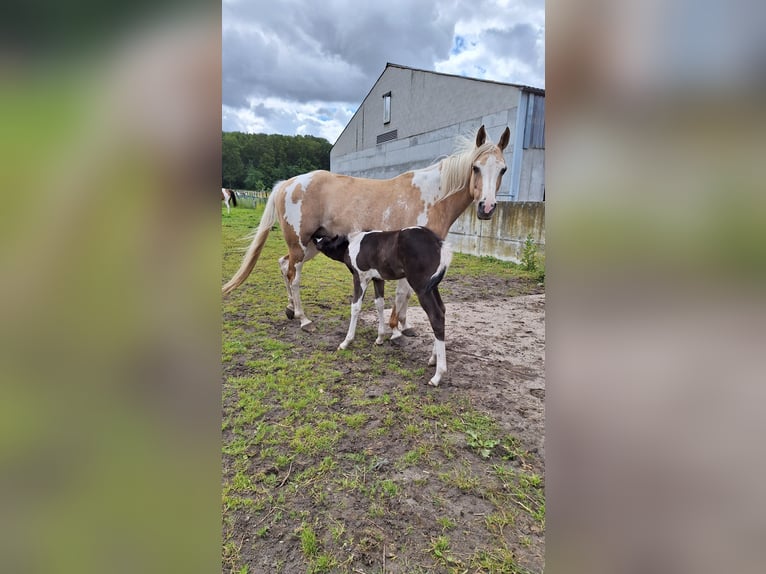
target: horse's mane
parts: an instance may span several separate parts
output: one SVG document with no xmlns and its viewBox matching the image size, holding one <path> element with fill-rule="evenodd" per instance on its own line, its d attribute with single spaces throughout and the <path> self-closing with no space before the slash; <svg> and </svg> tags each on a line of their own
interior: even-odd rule
<svg viewBox="0 0 766 574">
<path fill-rule="evenodd" d="M 495 147 L 494 143 L 488 139 L 479 147 L 475 147 L 475 140 L 464 136 L 458 136 L 455 152 L 441 161 L 441 197 L 447 197 L 462 190 L 468 183 L 471 172 L 471 166 L 478 157 Z"/>
</svg>

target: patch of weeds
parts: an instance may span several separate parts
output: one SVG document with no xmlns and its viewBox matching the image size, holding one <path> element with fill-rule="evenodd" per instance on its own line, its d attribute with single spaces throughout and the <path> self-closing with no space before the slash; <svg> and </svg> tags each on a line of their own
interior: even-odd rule
<svg viewBox="0 0 766 574">
<path fill-rule="evenodd" d="M 448 536 L 442 535 L 434 539 L 431 540 L 430 551 L 434 558 L 439 562 L 445 565 L 458 563 L 460 562 L 450 555 L 450 542 Z"/>
<path fill-rule="evenodd" d="M 321 428 L 316 428 L 309 424 L 302 425 L 296 428 L 292 439 L 290 442 L 290 446 L 295 453 L 312 455 L 328 451 L 332 448 L 339 438 L 338 433 L 334 433 L 328 432 L 338 427 L 331 421 L 325 421 L 319 424 Z"/>
<path fill-rule="evenodd" d="M 529 455 L 529 453 L 522 446 L 520 441 L 516 437 L 510 436 L 505 436 L 501 442 L 500 447 L 505 453 L 500 456 L 505 460 L 518 460 L 524 463 Z"/>
<path fill-rule="evenodd" d="M 528 574 L 527 570 L 518 565 L 512 552 L 506 548 L 497 548 L 490 550 L 486 550 L 482 549 L 475 553 L 470 562 L 472 568 L 476 568 L 478 572 L 489 574 Z"/>
<path fill-rule="evenodd" d="M 488 458 L 492 455 L 492 450 L 500 441 L 496 439 L 483 437 L 478 431 L 471 429 L 466 430 L 467 444 L 471 447 L 475 449 L 482 458 Z"/>
<path fill-rule="evenodd" d="M 443 532 L 454 529 L 457 524 L 448 517 L 441 517 L 436 520 Z"/>
<path fill-rule="evenodd" d="M 340 544 L 342 539 L 346 532 L 346 528 L 344 523 L 335 520 L 335 524 L 331 528 L 330 532 L 333 540 L 336 544 Z"/>
<path fill-rule="evenodd" d="M 458 469 L 454 469 L 450 472 L 446 473 L 440 473 L 438 476 L 441 481 L 448 485 L 453 486 L 464 492 L 471 492 L 478 488 L 480 484 L 479 478 L 474 475 L 467 468 L 462 468 Z"/>
<path fill-rule="evenodd" d="M 238 471 L 232 479 L 230 486 L 231 490 L 238 492 L 252 492 L 254 488 L 252 477 L 247 472 L 243 471 Z"/>
<path fill-rule="evenodd" d="M 416 465 L 421 462 L 425 458 L 427 458 L 430 452 L 430 448 L 426 445 L 422 444 L 404 454 L 401 459 L 401 464 L 405 467 Z"/>
<path fill-rule="evenodd" d="M 515 517 L 511 514 L 510 516 L 504 509 L 499 509 L 497 512 L 490 514 L 485 517 L 485 523 L 488 530 L 498 535 L 503 536 L 505 527 L 514 525 L 515 521 Z"/>
<path fill-rule="evenodd" d="M 423 434 L 424 430 L 422 424 L 409 423 L 404 429 L 404 434 L 411 438 L 417 438 Z"/>
<path fill-rule="evenodd" d="M 357 413 L 343 416 L 343 421 L 346 426 L 352 429 L 357 429 L 363 426 L 367 422 L 368 416 L 366 413 Z"/>
<path fill-rule="evenodd" d="M 303 523 L 300 529 L 300 544 L 303 554 L 308 558 L 312 558 L 319 554 L 320 547 L 318 538 L 311 525 Z"/>
<path fill-rule="evenodd" d="M 329 572 L 338 564 L 334 557 L 326 553 L 320 553 L 315 559 L 308 570 L 309 574 L 321 574 Z"/>
<path fill-rule="evenodd" d="M 439 420 L 443 419 L 445 417 L 454 415 L 453 408 L 447 404 L 426 404 L 421 407 L 421 414 L 425 417 L 430 419 Z"/>
<path fill-rule="evenodd" d="M 534 473 L 517 472 L 511 469 L 497 465 L 492 468 L 503 484 L 503 488 L 510 492 L 515 504 L 527 512 L 538 524 L 541 529 L 545 529 L 545 508 L 544 483 L 542 477 Z"/>
<path fill-rule="evenodd" d="M 381 490 L 384 495 L 390 498 L 397 496 L 399 493 L 399 488 L 397 484 L 393 481 L 389 479 L 381 480 L 379 484 Z"/>
<path fill-rule="evenodd" d="M 369 507 L 368 511 L 368 515 L 372 518 L 382 518 L 385 514 L 385 510 L 383 506 L 377 502 L 372 502 Z"/>
</svg>

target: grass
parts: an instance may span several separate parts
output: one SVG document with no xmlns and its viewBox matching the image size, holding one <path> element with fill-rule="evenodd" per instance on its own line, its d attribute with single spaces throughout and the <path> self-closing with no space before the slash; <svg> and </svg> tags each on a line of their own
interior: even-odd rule
<svg viewBox="0 0 766 574">
<path fill-rule="evenodd" d="M 279 230 L 271 233 L 254 272 L 243 286 L 222 301 L 223 412 L 223 563 L 225 572 L 248 571 L 247 563 L 267 553 L 276 571 L 327 572 L 381 571 L 386 560 L 407 572 L 525 572 L 514 552 L 541 553 L 545 511 L 542 463 L 526 446 L 456 388 L 434 390 L 425 384 L 430 370 L 407 361 L 403 352 L 388 345 L 374 346 L 375 329 L 359 327 L 355 347 L 338 353 L 335 340 L 324 344 L 317 336 L 304 333 L 284 317 L 286 294 L 276 261 L 286 251 Z M 319 256 L 303 269 L 302 296 L 308 312 L 322 333 L 337 332 L 341 338 L 347 326 L 351 278 L 344 266 Z M 236 271 L 248 241 L 241 241 L 258 223 L 261 211 L 237 208 L 223 218 L 224 280 Z M 510 274 L 523 278 L 529 276 L 510 263 L 455 254 L 450 272 L 473 277 Z M 476 518 L 470 508 L 479 503 L 489 510 Z M 467 499 L 476 501 L 462 514 L 456 504 Z"/>
</svg>

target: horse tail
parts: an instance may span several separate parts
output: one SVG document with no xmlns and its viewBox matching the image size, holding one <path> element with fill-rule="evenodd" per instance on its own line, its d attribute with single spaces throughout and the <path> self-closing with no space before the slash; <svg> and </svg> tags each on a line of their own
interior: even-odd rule
<svg viewBox="0 0 766 574">
<path fill-rule="evenodd" d="M 441 242 L 440 262 L 437 269 L 426 284 L 425 291 L 428 292 L 434 289 L 442 281 L 447 269 L 451 263 L 452 253 L 450 246 L 445 240 Z"/>
<path fill-rule="evenodd" d="M 222 293 L 226 295 L 241 285 L 247 278 L 253 269 L 258 259 L 270 231 L 276 220 L 276 211 L 275 204 L 277 192 L 276 193 L 277 186 L 275 186 L 267 201 L 262 217 L 253 239 L 243 259 L 241 266 L 231 279 L 222 287 Z"/>
<path fill-rule="evenodd" d="M 232 206 L 237 207 L 237 203 L 236 194 L 234 190 L 232 189 L 230 189 L 230 197 L 232 205 Z"/>
</svg>

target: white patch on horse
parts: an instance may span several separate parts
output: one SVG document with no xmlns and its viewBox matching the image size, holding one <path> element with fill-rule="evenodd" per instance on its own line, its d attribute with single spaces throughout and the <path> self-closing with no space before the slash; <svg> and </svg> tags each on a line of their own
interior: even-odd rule
<svg viewBox="0 0 766 574">
<path fill-rule="evenodd" d="M 284 219 L 293 229 L 298 239 L 302 249 L 306 250 L 306 247 L 300 239 L 301 214 L 302 204 L 302 198 L 296 199 L 293 198 L 295 189 L 299 186 L 305 191 L 309 185 L 313 176 L 313 172 L 294 177 L 285 190 L 285 214 Z"/>
<path fill-rule="evenodd" d="M 391 208 L 389 205 L 383 213 L 382 219 L 383 227 L 387 228 L 388 226 L 389 221 L 391 213 Z"/>
<path fill-rule="evenodd" d="M 441 180 L 440 165 L 436 164 L 427 168 L 414 171 L 412 182 L 413 187 L 416 187 L 420 192 L 421 199 L 424 201 L 424 209 L 418 214 L 415 225 L 424 226 L 428 223 L 428 211 L 433 204 L 441 198 L 440 186 Z"/>
<path fill-rule="evenodd" d="M 425 168 L 413 171 L 412 185 L 419 189 L 422 199 L 427 203 L 433 203 L 440 198 L 440 188 L 441 176 L 439 163 Z"/>
</svg>

